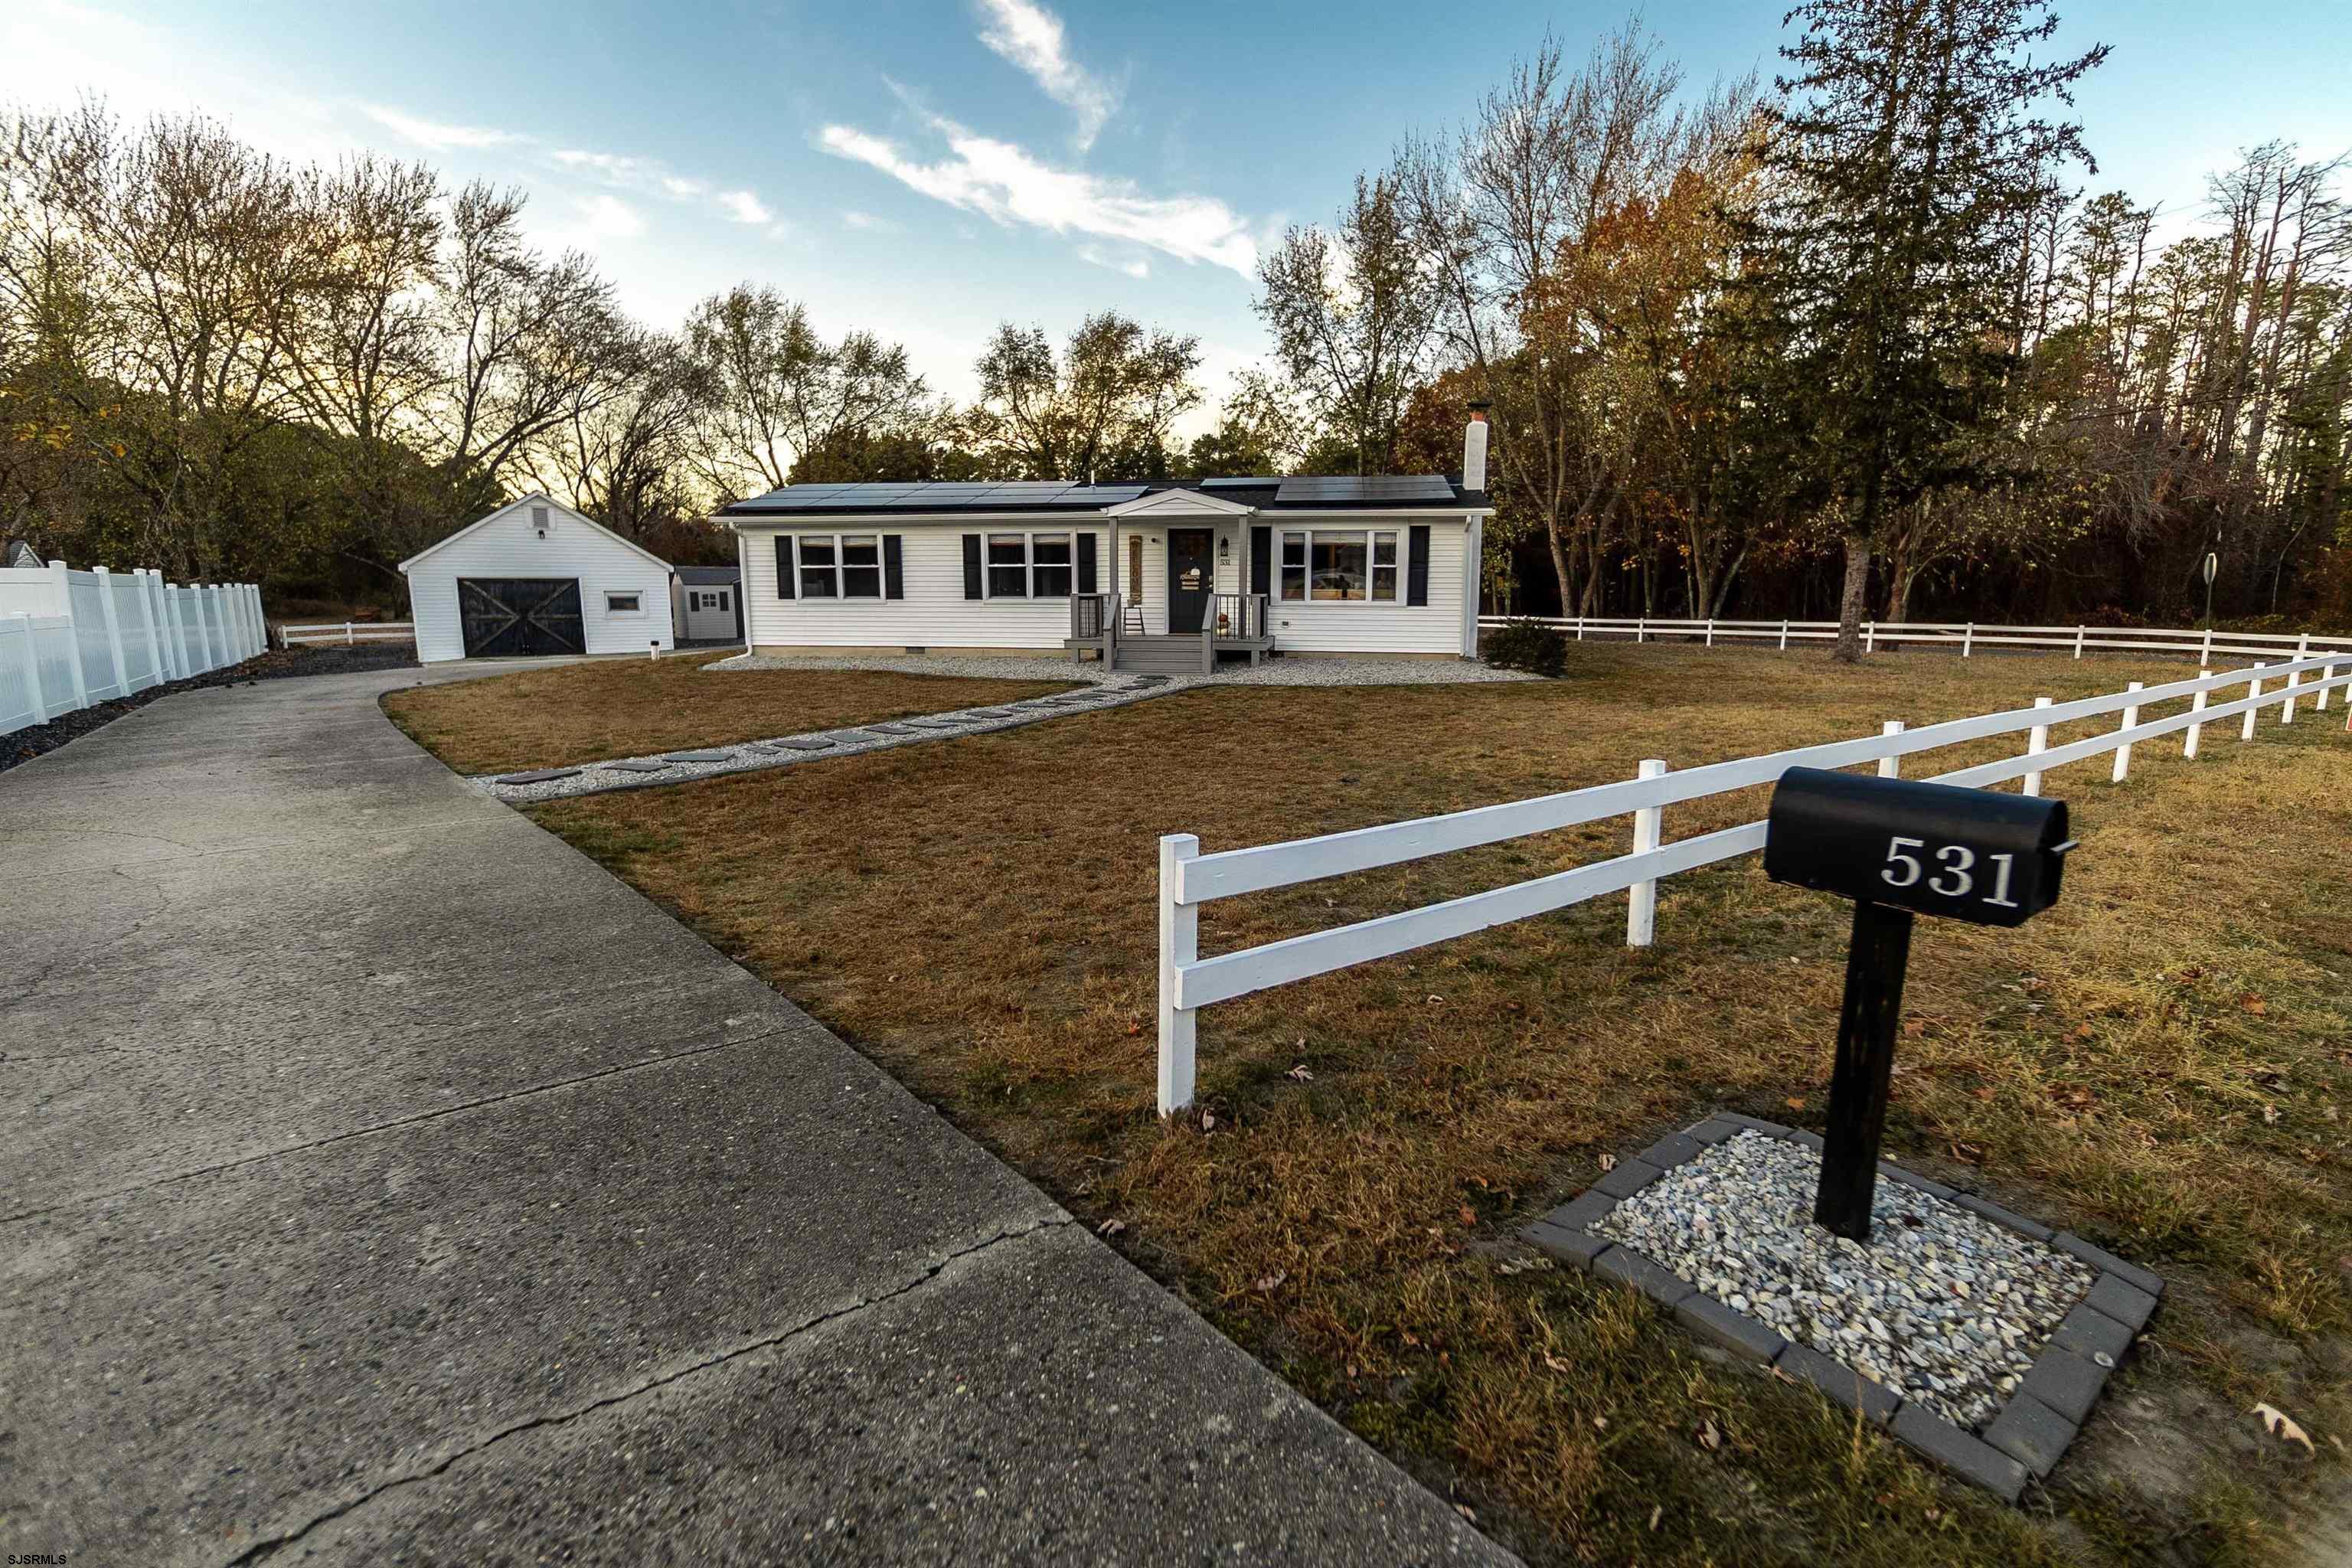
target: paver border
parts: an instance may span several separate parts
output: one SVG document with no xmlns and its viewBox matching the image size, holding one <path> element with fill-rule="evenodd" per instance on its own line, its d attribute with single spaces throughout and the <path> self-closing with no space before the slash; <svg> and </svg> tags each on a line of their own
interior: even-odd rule
<svg viewBox="0 0 2352 1568">
<path fill-rule="evenodd" d="M 1666 1267 L 1591 1228 L 1616 1207 L 1670 1171 L 1748 1130 L 1819 1151 L 1820 1135 L 1738 1113 L 1717 1112 L 1620 1161 L 1588 1190 L 1521 1229 L 1520 1237 L 1558 1259 L 1648 1297 L 1694 1333 L 1794 1381 L 1808 1384 L 1957 1475 L 2014 1504 L 2029 1480 L 2045 1479 L 2080 1430 L 2107 1381 L 2143 1331 L 2166 1285 L 2161 1278 L 2075 1237 L 1924 1176 L 1882 1162 L 1879 1175 L 1950 1202 L 1995 1225 L 2069 1253 L 2098 1271 L 2090 1290 L 2052 1333 L 2023 1379 L 1979 1435 L 1893 1392 L 1842 1360 L 1781 1336 L 1777 1330 L 1703 1293 Z"/>
</svg>

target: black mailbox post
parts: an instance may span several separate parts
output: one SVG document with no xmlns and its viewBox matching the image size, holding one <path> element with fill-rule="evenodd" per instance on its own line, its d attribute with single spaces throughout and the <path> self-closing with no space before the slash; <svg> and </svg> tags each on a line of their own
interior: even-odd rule
<svg viewBox="0 0 2352 1568">
<path fill-rule="evenodd" d="M 1866 1241 L 1914 913 L 2013 928 L 2056 901 L 2069 841 L 2064 803 L 1933 784 L 1792 767 L 1778 781 L 1769 814 L 1765 868 L 1769 879 L 1854 900 L 1855 910 L 1814 1218 L 1832 1233 Z"/>
</svg>

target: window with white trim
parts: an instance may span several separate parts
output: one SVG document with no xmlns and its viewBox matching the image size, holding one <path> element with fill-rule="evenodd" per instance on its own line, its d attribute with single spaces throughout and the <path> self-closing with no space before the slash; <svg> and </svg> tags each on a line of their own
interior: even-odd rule
<svg viewBox="0 0 2352 1568">
<path fill-rule="evenodd" d="M 1075 536 L 1070 532 L 999 533 L 984 535 L 984 595 L 989 598 L 1067 598 L 1075 586 Z"/>
<path fill-rule="evenodd" d="M 1396 603 L 1400 600 L 1402 552 L 1400 531 L 1390 529 L 1313 529 L 1282 531 L 1278 598 L 1286 603 Z"/>
<path fill-rule="evenodd" d="M 642 613 L 642 595 L 635 592 L 607 592 L 605 595 L 606 608 L 609 614 Z"/>
<path fill-rule="evenodd" d="M 882 599 L 885 588 L 882 561 L 882 536 L 876 534 L 802 534 L 795 535 L 798 563 L 799 596 L 804 599 Z"/>
</svg>

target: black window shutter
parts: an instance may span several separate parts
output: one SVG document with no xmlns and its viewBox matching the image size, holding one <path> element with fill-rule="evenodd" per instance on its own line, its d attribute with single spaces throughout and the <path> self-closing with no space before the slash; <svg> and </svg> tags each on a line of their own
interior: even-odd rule
<svg viewBox="0 0 2352 1568">
<path fill-rule="evenodd" d="M 793 540 L 791 535 L 780 534 L 776 536 L 777 596 L 781 599 L 794 599 L 796 579 Z"/>
<path fill-rule="evenodd" d="M 982 598 L 982 536 L 977 534 L 963 534 L 962 541 L 963 577 L 964 597 L 970 601 Z"/>
<path fill-rule="evenodd" d="M 904 599 L 902 549 L 902 535 L 884 534 L 881 541 L 884 584 L 884 596 L 887 599 Z"/>
<path fill-rule="evenodd" d="M 1409 531 L 1409 557 L 1407 568 L 1407 602 L 1409 606 L 1426 606 L 1429 602 L 1429 574 L 1428 563 L 1432 531 L 1430 525 L 1412 525 Z"/>
<path fill-rule="evenodd" d="M 1081 595 L 1097 593 L 1097 537 L 1093 531 L 1081 531 L 1076 538 L 1076 591 Z"/>
<path fill-rule="evenodd" d="M 1269 526 L 1253 526 L 1251 530 L 1250 552 L 1251 594 L 1272 595 L 1273 592 L 1271 561 L 1273 529 Z"/>
</svg>

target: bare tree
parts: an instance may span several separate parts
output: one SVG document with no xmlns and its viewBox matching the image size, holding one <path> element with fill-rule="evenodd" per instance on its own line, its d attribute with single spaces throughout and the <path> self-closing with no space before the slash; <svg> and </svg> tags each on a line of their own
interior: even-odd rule
<svg viewBox="0 0 2352 1568">
<path fill-rule="evenodd" d="M 976 363 L 982 388 L 982 438 L 1003 450 L 1024 472 L 1034 478 L 1150 477 L 1168 467 L 1164 443 L 1174 418 L 1200 403 L 1201 392 L 1191 377 L 1201 363 L 1197 337 L 1149 329 L 1108 310 L 1084 320 L 1058 358 L 1043 328 L 1001 324 Z"/>
</svg>

